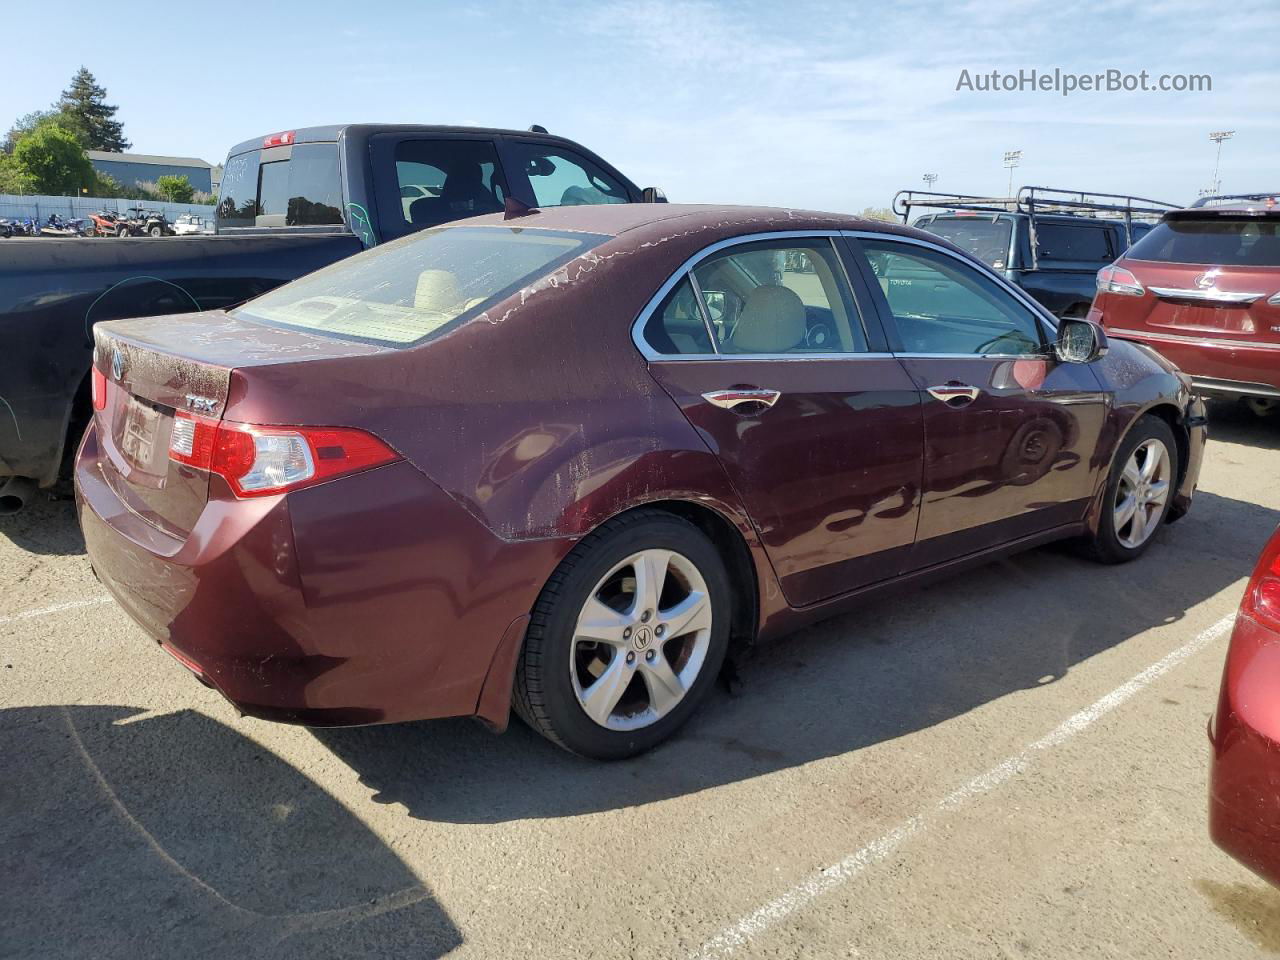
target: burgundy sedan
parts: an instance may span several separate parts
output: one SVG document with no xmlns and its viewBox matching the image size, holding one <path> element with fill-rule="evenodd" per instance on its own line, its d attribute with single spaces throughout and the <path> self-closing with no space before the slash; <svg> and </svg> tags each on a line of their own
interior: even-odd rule
<svg viewBox="0 0 1280 960">
<path fill-rule="evenodd" d="M 1280 698 L 1275 680 L 1280 673 L 1280 527 L 1262 554 L 1244 594 L 1229 647 L 1216 716 L 1210 727 L 1213 756 L 1210 783 L 1210 833 L 1219 846 L 1273 884 L 1280 886 Z"/>
<path fill-rule="evenodd" d="M 489 215 L 413 235 L 341 262 L 228 311 L 104 323 L 95 327 L 94 412 L 75 467 L 79 511 L 93 568 L 125 610 L 171 654 L 247 714 L 323 726 L 471 715 L 503 729 L 512 705 L 531 726 L 565 748 L 600 759 L 649 749 L 680 726 L 706 695 L 729 650 L 833 614 L 876 591 L 1053 540 L 1075 537 L 1097 560 L 1128 561 L 1148 548 L 1157 529 L 1189 508 L 1205 441 L 1204 411 L 1174 367 L 1140 346 L 1108 342 L 1096 323 L 1056 319 L 973 257 L 922 231 L 843 216 L 761 208 L 617 204 Z"/>
</svg>

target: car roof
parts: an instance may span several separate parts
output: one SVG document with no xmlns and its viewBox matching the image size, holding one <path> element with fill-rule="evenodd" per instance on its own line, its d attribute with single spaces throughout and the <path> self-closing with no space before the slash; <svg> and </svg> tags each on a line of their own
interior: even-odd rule
<svg viewBox="0 0 1280 960">
<path fill-rule="evenodd" d="M 452 225 L 496 225 L 587 232 L 616 237 L 635 231 L 651 234 L 675 231 L 679 233 L 710 232 L 731 236 L 747 233 L 793 230 L 861 230 L 917 236 L 937 243 L 937 237 L 910 227 L 843 214 L 790 208 L 712 204 L 630 203 L 559 206 L 540 209 L 535 213 L 509 219 L 500 212 L 456 222 Z"/>
</svg>

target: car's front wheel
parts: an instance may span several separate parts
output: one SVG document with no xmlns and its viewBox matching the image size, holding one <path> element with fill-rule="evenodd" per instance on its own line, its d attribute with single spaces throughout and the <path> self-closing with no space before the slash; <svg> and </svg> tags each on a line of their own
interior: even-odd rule
<svg viewBox="0 0 1280 960">
<path fill-rule="evenodd" d="M 565 749 L 593 759 L 620 759 L 648 750 L 680 728 L 707 695 L 723 662 L 729 640 L 730 584 L 725 565 L 713 544 L 697 527 L 678 516 L 646 509 L 611 520 L 578 544 L 552 575 L 535 605 L 515 682 L 514 701 L 517 712 L 530 726 Z"/>
<path fill-rule="evenodd" d="M 1167 517 L 1176 488 L 1179 468 L 1177 448 L 1172 430 L 1164 420 L 1154 416 L 1144 416 L 1129 432 L 1119 446 L 1110 471 L 1097 530 L 1086 542 L 1086 550 L 1092 558 L 1107 563 L 1127 562 L 1141 555 L 1150 545 L 1156 532 Z"/>
</svg>

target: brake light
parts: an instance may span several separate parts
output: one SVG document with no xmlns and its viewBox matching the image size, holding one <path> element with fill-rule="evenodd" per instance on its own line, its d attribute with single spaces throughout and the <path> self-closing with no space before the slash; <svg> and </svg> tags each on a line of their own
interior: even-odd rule
<svg viewBox="0 0 1280 960">
<path fill-rule="evenodd" d="M 273 134 L 268 136 L 263 139 L 263 148 L 289 145 L 294 143 L 295 131 L 290 131 Z"/>
<path fill-rule="evenodd" d="M 359 429 L 334 427 L 270 427 L 207 419 L 178 411 L 173 422 L 170 445 L 170 459 L 223 476 L 237 497 L 263 496 L 287 492 L 398 460 L 401 456 L 376 437 Z"/>
<path fill-rule="evenodd" d="M 1264 550 L 1251 579 L 1241 606 L 1241 611 L 1274 631 L 1280 632 L 1280 528 Z"/>
<path fill-rule="evenodd" d="M 1099 293 L 1110 293 L 1129 296 L 1141 296 L 1145 295 L 1145 289 L 1135 275 L 1128 270 L 1113 264 L 1102 269 L 1098 272 L 1096 280 L 1096 288 Z"/>
<path fill-rule="evenodd" d="M 91 386 L 92 406 L 95 411 L 100 411 L 106 408 L 106 377 L 96 366 L 91 368 Z"/>
</svg>

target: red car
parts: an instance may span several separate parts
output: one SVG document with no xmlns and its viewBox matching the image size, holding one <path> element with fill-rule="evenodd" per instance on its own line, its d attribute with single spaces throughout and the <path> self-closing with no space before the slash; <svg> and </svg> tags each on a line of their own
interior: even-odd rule
<svg viewBox="0 0 1280 960">
<path fill-rule="evenodd" d="M 189 669 L 250 715 L 322 725 L 473 715 L 503 729 L 512 704 L 533 727 L 566 748 L 596 758 L 624 757 L 654 745 L 681 725 L 707 693 L 729 649 L 842 611 L 866 594 L 1056 539 L 1078 538 L 1097 559 L 1116 563 L 1140 555 L 1162 523 L 1188 509 L 1206 440 L 1203 407 L 1170 364 L 1128 343 L 1108 346 L 1102 329 L 1082 319 L 1060 321 L 977 260 L 929 233 L 844 216 L 758 208 L 603 204 L 494 214 L 415 234 L 320 270 L 233 310 L 97 324 L 92 417 L 76 463 L 77 505 L 94 569 L 128 614 Z"/>
<path fill-rule="evenodd" d="M 1097 293 L 1088 317 L 1105 325 L 1110 335 L 1148 344 L 1187 372 L 1202 395 L 1242 398 L 1260 414 L 1280 406 L 1280 209 L 1276 195 L 1257 195 L 1201 198 L 1193 207 L 1167 214 L 1157 226 L 1133 244 L 1118 261 L 1098 272 Z"/>
<path fill-rule="evenodd" d="M 1210 833 L 1219 846 L 1273 884 L 1280 885 L 1280 699 L 1275 681 L 1280 674 L 1280 527 L 1263 552 L 1243 597 L 1229 647 L 1216 716 L 1210 727 L 1213 756 L 1210 783 Z"/>
</svg>

